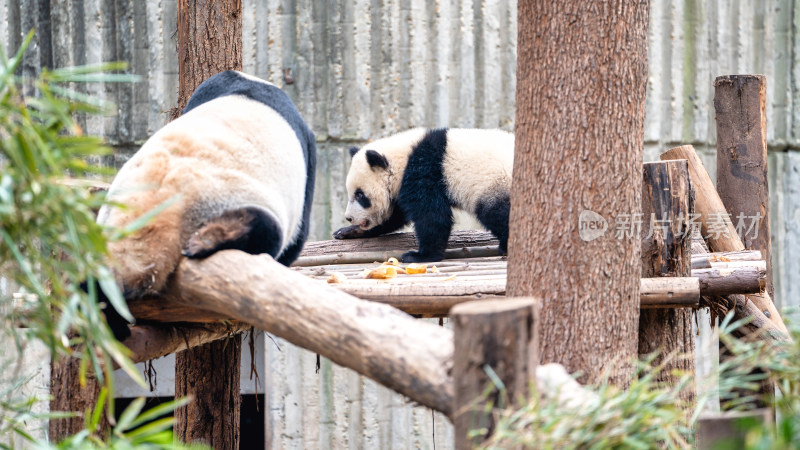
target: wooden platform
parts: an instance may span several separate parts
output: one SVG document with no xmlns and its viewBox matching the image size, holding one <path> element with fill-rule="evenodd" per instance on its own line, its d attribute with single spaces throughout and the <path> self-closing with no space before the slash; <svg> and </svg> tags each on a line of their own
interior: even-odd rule
<svg viewBox="0 0 800 450">
<path fill-rule="evenodd" d="M 383 280 L 364 279 L 363 270 L 376 268 L 391 257 L 400 258 L 403 253 L 416 248 L 417 243 L 413 233 L 398 233 L 369 239 L 320 241 L 308 243 L 303 254 L 290 269 L 322 284 L 335 272 L 340 273 L 346 281 L 327 285 L 359 298 L 390 305 L 410 314 L 425 317 L 445 316 L 454 305 L 473 300 L 491 299 L 505 296 L 507 265 L 506 257 L 498 255 L 497 241 L 489 232 L 475 231 L 456 231 L 451 236 L 444 261 L 428 264 L 428 273 L 410 275 L 400 274 L 395 278 Z M 645 278 L 641 280 L 640 308 L 672 308 L 679 307 L 698 308 L 701 295 L 725 295 L 731 292 L 749 293 L 762 291 L 765 271 L 765 266 L 758 252 L 737 252 L 733 254 L 710 254 L 703 252 L 693 256 L 692 278 Z M 136 318 L 145 321 L 174 321 L 208 323 L 224 321 L 226 316 L 205 310 L 177 291 L 166 293 L 162 296 L 135 300 L 128 305 Z"/>
<path fill-rule="evenodd" d="M 327 280 L 335 272 L 347 277 L 345 282 L 329 284 L 356 297 L 392 305 L 408 313 L 426 316 L 446 315 L 452 306 L 466 301 L 501 297 L 505 296 L 507 264 L 506 257 L 495 256 L 487 257 L 451 259 L 427 264 L 428 273 L 420 274 L 397 274 L 396 278 L 386 279 L 364 279 L 363 272 L 380 267 L 382 261 L 375 261 L 368 263 L 334 264 L 292 268 L 297 271 L 316 280 Z"/>
<path fill-rule="evenodd" d="M 475 231 L 460 231 L 452 233 L 444 261 L 427 264 L 428 274 L 399 274 L 394 279 L 364 279 L 364 272 L 379 267 L 391 257 L 399 258 L 405 252 L 416 248 L 417 243 L 413 233 L 398 233 L 371 239 L 310 242 L 292 269 L 310 278 L 322 281 L 328 280 L 333 273 L 339 273 L 345 281 L 329 285 L 359 298 L 391 305 L 410 314 L 426 317 L 444 316 L 456 304 L 468 301 L 505 297 L 508 258 L 498 255 L 497 241 L 489 232 Z M 725 294 L 731 287 L 731 278 L 747 278 L 749 283 L 733 283 L 733 291 L 756 292 L 764 287 L 758 279 L 761 268 L 755 260 L 761 259 L 759 252 L 746 252 L 713 258 L 698 245 L 694 251 L 692 277 L 642 279 L 640 307 L 645 308 L 698 307 L 701 293 L 716 295 Z"/>
</svg>

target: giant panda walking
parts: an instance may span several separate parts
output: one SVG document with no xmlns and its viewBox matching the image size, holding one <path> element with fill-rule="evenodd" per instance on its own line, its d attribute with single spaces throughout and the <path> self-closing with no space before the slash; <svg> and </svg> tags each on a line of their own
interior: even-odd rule
<svg viewBox="0 0 800 450">
<path fill-rule="evenodd" d="M 234 71 L 226 71 L 213 76 L 201 84 L 191 97 L 181 117 L 171 122 L 155 133 L 121 169 L 110 187 L 108 199 L 125 207 L 103 207 L 97 221 L 116 227 L 125 227 L 149 211 L 163 208 L 155 217 L 133 235 L 109 245 L 115 277 L 126 300 L 160 292 L 182 257 L 201 258 L 223 249 L 237 249 L 254 254 L 267 253 L 287 267 L 297 258 L 308 236 L 316 160 L 315 138 L 286 94 L 271 83 Z M 117 338 L 125 338 L 129 332 L 123 320 L 109 310 L 107 315 Z"/>
<path fill-rule="evenodd" d="M 404 262 L 440 261 L 443 257 L 453 223 L 452 207 L 460 208 L 472 214 L 499 239 L 501 253 L 507 253 L 508 229 L 514 146 L 513 133 L 492 129 L 427 129 L 417 128 L 372 142 L 361 148 L 351 148 L 352 163 L 346 179 L 348 202 L 345 217 L 353 225 L 336 230 L 333 237 L 340 239 L 377 236 L 397 230 L 412 221 L 419 245 L 419 250 L 406 253 L 402 256 Z"/>
</svg>

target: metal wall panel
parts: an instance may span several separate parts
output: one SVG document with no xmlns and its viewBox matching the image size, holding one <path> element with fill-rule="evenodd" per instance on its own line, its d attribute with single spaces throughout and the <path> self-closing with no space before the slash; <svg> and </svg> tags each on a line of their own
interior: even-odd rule
<svg viewBox="0 0 800 450">
<path fill-rule="evenodd" d="M 344 222 L 344 180 L 349 163 L 346 148 L 414 126 L 498 127 L 513 131 L 516 63 L 516 0 L 243 0 L 244 69 L 286 89 L 317 136 L 319 151 L 318 182 L 313 210 L 312 238 L 325 239 Z M 692 143 L 699 151 L 713 179 L 715 171 L 714 77 L 737 73 L 762 73 L 768 76 L 768 132 L 773 250 L 777 304 L 800 305 L 800 290 L 787 280 L 800 280 L 800 264 L 795 256 L 800 250 L 800 107 L 800 64 L 799 1 L 694 0 L 676 1 L 652 0 L 650 17 L 645 160 L 654 160 L 670 146 Z M 0 38 L 7 53 L 16 50 L 26 30 L 35 25 L 41 33 L 25 60 L 23 75 L 32 75 L 43 65 L 64 66 L 122 59 L 143 79 L 135 85 L 93 85 L 86 91 L 119 104 L 117 114 L 83 122 L 86 131 L 103 135 L 119 149 L 114 165 L 121 165 L 135 148 L 164 123 L 177 98 L 176 0 L 50 0 L 50 25 L 41 22 L 42 1 L 0 0 Z M 268 441 L 273 448 L 407 448 L 451 447 L 453 430 L 441 416 L 407 404 L 403 398 L 323 359 L 320 374 L 314 373 L 315 356 L 280 340 L 265 340 Z"/>
</svg>

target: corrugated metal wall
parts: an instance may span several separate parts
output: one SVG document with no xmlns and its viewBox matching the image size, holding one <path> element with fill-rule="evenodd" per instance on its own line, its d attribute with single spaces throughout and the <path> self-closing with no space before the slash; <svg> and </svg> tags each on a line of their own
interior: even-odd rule
<svg viewBox="0 0 800 450">
<path fill-rule="evenodd" d="M 245 70 L 283 86 L 317 135 L 320 161 L 312 232 L 314 239 L 327 239 L 331 230 L 343 225 L 347 147 L 414 126 L 500 127 L 512 131 L 515 105 L 516 0 L 331 0 L 243 0 Z M 777 302 L 781 305 L 800 304 L 797 285 L 788 281 L 800 279 L 800 261 L 790 256 L 800 251 L 800 115 L 793 106 L 800 100 L 799 33 L 793 28 L 800 18 L 797 1 L 694 0 L 652 1 L 651 8 L 645 160 L 655 160 L 660 152 L 673 145 L 692 143 L 701 151 L 713 179 L 715 134 L 713 107 L 713 78 L 719 74 L 760 73 L 768 75 L 768 131 L 773 251 Z M 89 92 L 118 102 L 118 115 L 86 122 L 87 132 L 103 134 L 119 148 L 118 165 L 166 120 L 166 111 L 175 104 L 177 81 L 175 46 L 176 1 L 96 0 L 0 0 L 0 33 L 5 51 L 14 51 L 26 30 L 36 26 L 42 38 L 28 55 L 23 72 L 32 74 L 42 65 L 64 66 L 119 59 L 131 63 L 131 71 L 144 77 L 137 85 L 91 86 Z M 403 398 L 324 360 L 319 374 L 314 373 L 315 356 L 280 340 L 266 340 L 266 351 L 269 443 L 274 447 L 431 448 L 451 447 L 453 431 L 442 417 L 408 405 Z"/>
</svg>

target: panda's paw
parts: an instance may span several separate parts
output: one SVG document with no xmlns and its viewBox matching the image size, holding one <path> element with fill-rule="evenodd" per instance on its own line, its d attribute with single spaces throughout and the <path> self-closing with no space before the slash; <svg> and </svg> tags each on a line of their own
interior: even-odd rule
<svg viewBox="0 0 800 450">
<path fill-rule="evenodd" d="M 190 238 L 184 248 L 182 254 L 189 258 L 204 258 L 213 253 L 217 248 L 217 242 L 211 239 L 207 236 L 203 236 L 201 233 L 195 232 Z"/>
<path fill-rule="evenodd" d="M 444 258 L 442 254 L 428 254 L 422 253 L 418 251 L 409 251 L 411 252 L 404 253 L 401 258 L 404 263 L 432 262 L 440 261 Z"/>
<path fill-rule="evenodd" d="M 365 236 L 364 230 L 363 230 L 357 225 L 353 225 L 341 228 L 332 233 L 335 239 L 351 239 L 363 237 Z"/>
</svg>

